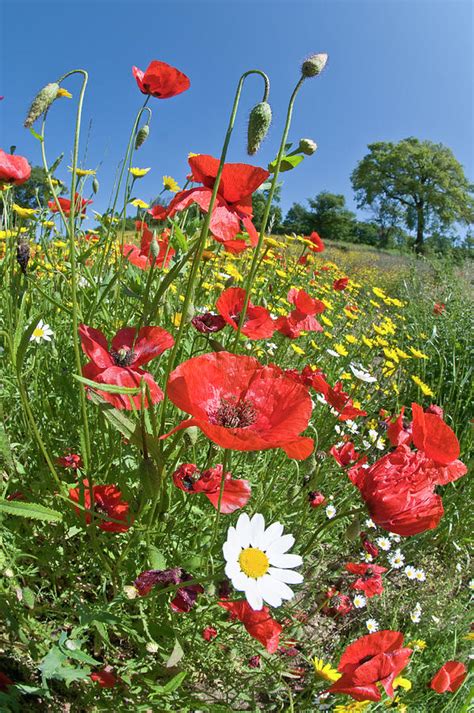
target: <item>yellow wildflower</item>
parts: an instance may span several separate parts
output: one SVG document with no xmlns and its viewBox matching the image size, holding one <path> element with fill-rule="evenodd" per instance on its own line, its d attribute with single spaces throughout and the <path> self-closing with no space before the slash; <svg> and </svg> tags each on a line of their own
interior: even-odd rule
<svg viewBox="0 0 474 713">
<path fill-rule="evenodd" d="M 410 346 L 410 350 L 416 358 L 425 359 L 429 359 L 429 357 L 425 354 L 419 350 L 416 349 Z"/>
<path fill-rule="evenodd" d="M 396 347 L 395 351 L 400 358 L 406 359 L 410 359 L 411 357 L 403 350 L 398 347 Z"/>
<path fill-rule="evenodd" d="M 348 354 L 348 352 L 344 345 L 338 343 L 334 345 L 334 349 L 342 356 L 347 356 Z"/>
<path fill-rule="evenodd" d="M 358 315 L 351 310 L 345 309 L 344 310 L 344 314 L 345 314 L 347 318 L 354 320 L 354 321 L 358 319 Z"/>
<path fill-rule="evenodd" d="M 378 297 L 382 299 L 385 299 L 387 296 L 384 291 L 380 288 L 376 287 L 372 287 L 372 292 Z"/>
<path fill-rule="evenodd" d="M 280 269 L 277 269 L 276 272 L 277 275 L 283 278 L 286 278 L 286 272 Z"/>
<path fill-rule="evenodd" d="M 371 299 L 370 302 L 371 305 L 377 308 L 380 308 L 380 304 L 375 301 Z"/>
<path fill-rule="evenodd" d="M 77 176 L 81 177 L 90 176 L 95 176 L 96 174 L 96 170 L 90 169 L 86 169 L 76 168 L 76 172 Z M 70 166 L 68 166 L 68 169 L 71 173 L 74 169 Z"/>
<path fill-rule="evenodd" d="M 151 169 L 151 167 L 147 168 L 143 168 L 133 167 L 129 169 L 129 171 L 133 177 L 138 178 L 145 176 Z"/>
<path fill-rule="evenodd" d="M 333 335 L 329 332 L 328 331 L 324 331 L 324 334 L 327 338 L 332 339 L 333 339 Z"/>
<path fill-rule="evenodd" d="M 291 343 L 291 346 L 295 353 L 300 355 L 304 355 L 305 353 L 305 352 L 302 348 L 297 345 L 293 343 Z"/>
<path fill-rule="evenodd" d="M 68 91 L 62 87 L 59 87 L 58 92 L 57 90 L 56 98 L 62 97 L 65 98 L 72 98 L 72 94 Z"/>
<path fill-rule="evenodd" d="M 416 639 L 405 645 L 409 648 L 414 648 L 415 650 L 422 651 L 427 648 L 426 640 Z M 473 634 L 473 639 L 474 637 L 474 632 Z"/>
<path fill-rule="evenodd" d="M 13 203 L 13 209 L 17 214 L 19 217 L 24 218 L 28 218 L 32 217 L 37 213 L 37 209 L 34 209 L 22 207 L 15 203 Z"/>
<path fill-rule="evenodd" d="M 322 659 L 314 658 L 313 663 L 314 667 L 316 676 L 326 681 L 331 683 L 337 681 L 341 677 L 341 673 L 340 673 L 335 669 L 328 662 L 326 665 Z"/>
<path fill-rule="evenodd" d="M 177 193 L 180 189 L 178 184 L 175 179 L 174 179 L 170 176 L 163 176 L 163 185 L 166 190 L 168 190 L 173 193 Z"/>
<path fill-rule="evenodd" d="M 334 713 L 360 713 L 365 710 L 370 705 L 371 701 L 366 701 L 358 702 L 354 701 L 347 704 L 336 705 L 334 709 Z"/>
<path fill-rule="evenodd" d="M 409 680 L 401 676 L 399 676 L 394 679 L 393 683 L 393 687 L 394 689 L 400 686 L 401 687 L 405 690 L 407 691 L 411 690 L 412 686 L 412 682 Z"/>
<path fill-rule="evenodd" d="M 175 327 L 179 327 L 181 323 L 182 317 L 182 313 L 176 313 L 173 318 L 173 323 Z"/>
<path fill-rule="evenodd" d="M 411 378 L 414 383 L 419 387 L 424 395 L 433 397 L 435 395 L 428 385 L 423 382 L 420 378 L 412 374 Z"/>
<path fill-rule="evenodd" d="M 326 325 L 330 327 L 332 327 L 334 326 L 332 321 L 323 314 L 321 316 L 321 321 Z"/>
<path fill-rule="evenodd" d="M 140 199 L 137 198 L 131 201 L 130 200 L 130 204 L 137 208 L 147 209 L 149 208 L 149 204 Z"/>
<path fill-rule="evenodd" d="M 362 337 L 362 342 L 363 340 L 364 344 L 370 348 L 372 348 L 374 344 L 374 343 L 372 339 L 368 338 L 364 335 Z"/>
<path fill-rule="evenodd" d="M 43 221 L 42 224 L 45 227 L 51 227 L 49 228 L 55 227 L 55 225 L 54 221 Z"/>
<path fill-rule="evenodd" d="M 346 341 L 351 344 L 357 344 L 358 342 L 357 338 L 353 335 L 349 334 L 345 336 Z"/>
<path fill-rule="evenodd" d="M 352 380 L 352 375 L 346 372 L 343 372 L 340 377 L 343 380 Z"/>
</svg>

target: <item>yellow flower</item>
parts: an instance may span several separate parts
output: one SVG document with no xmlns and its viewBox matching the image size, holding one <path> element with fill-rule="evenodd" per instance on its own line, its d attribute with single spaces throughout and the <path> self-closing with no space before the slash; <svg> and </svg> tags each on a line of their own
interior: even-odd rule
<svg viewBox="0 0 474 713">
<path fill-rule="evenodd" d="M 333 335 L 329 332 L 328 331 L 324 331 L 324 334 L 327 338 L 332 339 L 333 339 Z"/>
<path fill-rule="evenodd" d="M 344 314 L 345 314 L 347 318 L 354 320 L 354 321 L 358 319 L 358 318 L 357 314 L 350 310 L 344 309 Z"/>
<path fill-rule="evenodd" d="M 469 632 L 466 636 L 462 637 L 466 640 L 467 640 L 471 641 L 474 640 L 474 632 Z M 426 644 L 425 645 L 426 647 Z"/>
<path fill-rule="evenodd" d="M 340 377 L 343 380 L 352 380 L 352 375 L 346 372 L 343 372 Z"/>
<path fill-rule="evenodd" d="M 384 299 L 387 297 L 383 290 L 377 287 L 373 287 L 372 290 L 373 293 L 378 297 L 382 299 Z"/>
<path fill-rule="evenodd" d="M 57 98 L 61 97 L 66 98 L 72 98 L 72 94 L 68 91 L 65 89 L 61 87 L 59 87 L 59 88 L 56 95 Z"/>
<path fill-rule="evenodd" d="M 180 189 L 178 183 L 170 176 L 163 176 L 163 185 L 165 189 L 171 191 L 169 192 L 177 193 Z"/>
<path fill-rule="evenodd" d="M 188 159 L 199 155 L 201 154 L 190 152 L 188 154 Z"/>
<path fill-rule="evenodd" d="M 334 345 L 334 349 L 342 356 L 347 356 L 348 354 L 348 352 L 344 345 L 338 343 Z"/>
<path fill-rule="evenodd" d="M 277 269 L 276 272 L 277 275 L 283 278 L 286 278 L 287 276 L 286 272 L 280 269 Z"/>
<path fill-rule="evenodd" d="M 380 304 L 375 301 L 371 299 L 370 302 L 371 305 L 377 308 L 381 307 L 380 306 Z"/>
<path fill-rule="evenodd" d="M 242 275 L 236 267 L 236 266 L 231 263 L 227 263 L 224 267 L 224 271 L 233 277 L 237 282 L 241 282 L 243 280 L 243 276 Z"/>
<path fill-rule="evenodd" d="M 372 339 L 368 338 L 364 335 L 362 337 L 362 342 L 363 340 L 364 344 L 370 348 L 372 348 L 374 344 L 374 343 Z"/>
<path fill-rule="evenodd" d="M 86 169 L 76 168 L 76 173 L 79 177 L 90 176 L 95 176 L 96 174 L 96 170 L 90 169 Z M 73 169 L 71 166 L 68 166 L 68 169 L 71 173 Z"/>
<path fill-rule="evenodd" d="M 410 359 L 411 357 L 404 351 L 398 347 L 396 347 L 395 351 L 400 358 L 406 359 Z"/>
<path fill-rule="evenodd" d="M 370 705 L 371 701 L 356 702 L 355 701 L 347 704 L 336 705 L 334 709 L 334 713 L 359 713 L 366 710 L 367 706 Z"/>
<path fill-rule="evenodd" d="M 13 209 L 17 214 L 19 217 L 24 218 L 28 218 L 32 217 L 37 213 L 37 209 L 34 209 L 22 207 L 15 203 L 13 203 Z"/>
<path fill-rule="evenodd" d="M 138 198 L 131 201 L 129 203 L 135 207 L 145 209 L 149 208 L 149 204 Z"/>
<path fill-rule="evenodd" d="M 412 682 L 409 680 L 403 677 L 399 676 L 394 679 L 393 683 L 393 687 L 394 689 L 400 686 L 401 687 L 405 690 L 407 691 L 411 690 L 412 686 Z"/>
<path fill-rule="evenodd" d="M 305 352 L 302 348 L 297 345 L 294 344 L 294 343 L 290 343 L 292 344 L 290 345 L 296 354 L 303 355 L 305 354 Z"/>
<path fill-rule="evenodd" d="M 181 323 L 182 315 L 181 313 L 176 313 L 173 318 L 173 320 L 172 320 L 175 327 L 179 327 Z"/>
<path fill-rule="evenodd" d="M 279 248 L 282 244 L 270 237 L 266 237 L 265 236 L 264 241 L 265 244 L 270 246 Z"/>
<path fill-rule="evenodd" d="M 55 225 L 54 221 L 43 221 L 42 224 L 44 227 L 48 227 L 50 228 L 55 227 Z"/>
<path fill-rule="evenodd" d="M 330 327 L 332 327 L 334 326 L 332 321 L 323 314 L 321 316 L 321 321 L 322 319 L 323 323 Z"/>
<path fill-rule="evenodd" d="M 340 673 L 335 669 L 328 662 L 326 665 L 322 659 L 315 658 L 313 661 L 316 676 L 322 679 L 331 683 L 337 681 L 341 677 L 341 673 Z"/>
<path fill-rule="evenodd" d="M 349 334 L 345 336 L 346 341 L 351 344 L 357 344 L 358 342 L 357 338 L 354 336 L 350 334 Z"/>
<path fill-rule="evenodd" d="M 143 168 L 143 169 L 135 167 L 129 168 L 129 172 L 136 178 L 142 177 L 146 175 L 151 169 L 150 167 L 148 168 Z"/>
<path fill-rule="evenodd" d="M 424 395 L 433 397 L 435 395 L 428 385 L 423 382 L 419 377 L 412 375 L 411 378 L 414 383 L 419 387 Z"/>
<path fill-rule="evenodd" d="M 420 351 L 410 346 L 410 350 L 416 358 L 429 359 L 429 358 L 427 355 Z"/>
<path fill-rule="evenodd" d="M 422 651 L 426 649 L 427 645 L 425 640 L 417 639 L 413 640 L 405 645 L 409 648 L 414 648 L 415 650 Z M 474 639 L 474 635 L 473 633 L 473 637 Z"/>
</svg>

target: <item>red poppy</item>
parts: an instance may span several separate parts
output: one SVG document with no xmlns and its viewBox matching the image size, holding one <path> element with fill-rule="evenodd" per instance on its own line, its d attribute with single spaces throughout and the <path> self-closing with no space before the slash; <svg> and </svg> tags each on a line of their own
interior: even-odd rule
<svg viewBox="0 0 474 713">
<path fill-rule="evenodd" d="M 202 637 L 205 641 L 209 641 L 216 637 L 218 633 L 216 628 L 209 626 L 208 626 L 203 629 L 202 633 Z"/>
<path fill-rule="evenodd" d="M 311 380 L 311 385 L 315 390 L 323 395 L 327 403 L 333 407 L 339 413 L 338 420 L 343 421 L 367 415 L 367 412 L 355 407 L 352 400 L 347 393 L 342 390 L 342 382 L 337 382 L 333 388 L 328 384 L 323 374 L 317 371 L 307 377 Z"/>
<path fill-rule="evenodd" d="M 83 467 L 83 462 L 80 455 L 72 453 L 69 453 L 57 459 L 58 464 L 63 467 L 67 469 L 75 470 L 79 469 Z"/>
<path fill-rule="evenodd" d="M 174 339 L 167 331 L 159 327 L 142 327 L 138 332 L 135 328 L 127 327 L 120 330 L 113 339 L 109 350 L 106 338 L 100 331 L 81 323 L 79 330 L 83 352 L 91 359 L 83 368 L 83 376 L 96 382 L 127 387 L 139 387 L 142 378 L 149 387 L 152 404 L 163 399 L 163 393 L 150 374 L 139 367 L 158 356 L 174 344 Z M 125 394 L 109 393 L 98 390 L 101 397 L 119 409 L 132 409 L 129 396 Z M 141 393 L 131 397 L 136 408 L 141 409 Z M 145 397 L 145 407 L 148 407 L 148 397 Z"/>
<path fill-rule="evenodd" d="M 81 214 L 80 217 L 85 217 L 85 211 L 87 205 L 92 203 L 94 201 L 90 200 L 82 199 L 78 193 L 75 193 L 75 215 Z M 69 217 L 71 208 L 71 203 L 70 199 L 60 197 L 59 196 L 57 200 L 60 205 L 63 212 L 66 217 Z M 52 213 L 58 213 L 59 209 L 56 203 L 57 202 L 53 200 L 48 202 L 48 206 Z"/>
<path fill-rule="evenodd" d="M 123 245 L 123 255 L 134 265 L 143 270 L 148 270 L 153 264 L 159 268 L 163 267 L 167 268 L 176 251 L 169 244 L 169 230 L 163 231 L 160 238 L 155 238 L 153 233 L 144 222 L 136 221 L 136 227 L 137 231 L 141 232 L 141 241 L 140 248 L 136 245 L 127 243 Z"/>
<path fill-rule="evenodd" d="M 446 305 L 443 303 L 435 303 L 434 307 L 433 308 L 433 314 L 436 315 L 440 315 L 444 313 L 446 309 Z"/>
<path fill-rule="evenodd" d="M 190 81 L 187 76 L 172 66 L 164 62 L 154 60 L 149 65 L 146 71 L 144 72 L 135 66 L 132 67 L 132 72 L 139 88 L 142 93 L 148 95 L 161 99 L 171 98 L 187 90 L 190 86 Z"/>
<path fill-rule="evenodd" d="M 404 413 L 405 407 L 402 407 L 400 414 L 396 417 L 388 418 L 384 421 L 387 425 L 387 432 L 386 430 L 387 437 L 392 446 L 398 446 L 404 444 L 409 445 L 412 439 L 412 430 L 411 425 L 404 422 Z"/>
<path fill-rule="evenodd" d="M 207 312 L 200 315 L 196 315 L 191 321 L 193 325 L 200 333 L 205 334 L 215 333 L 226 327 L 226 321 L 220 314 L 214 314 L 210 312 Z"/>
<path fill-rule="evenodd" d="M 351 441 L 349 441 L 338 447 L 337 445 L 332 446 L 329 452 L 334 458 L 338 464 L 342 467 L 346 466 L 358 459 L 359 455 L 355 450 L 354 445 Z"/>
<path fill-rule="evenodd" d="M 373 542 L 369 540 L 366 532 L 361 532 L 359 536 L 360 536 L 361 543 L 364 550 L 374 558 L 378 557 L 379 553 L 378 549 Z"/>
<path fill-rule="evenodd" d="M 168 384 L 168 396 L 175 405 L 193 416 L 175 428 L 170 433 L 194 425 L 199 427 L 208 438 L 222 447 L 242 451 L 264 450 L 281 447 L 292 459 L 305 459 L 311 454 L 314 445 L 313 439 L 299 435 L 307 426 L 312 412 L 312 402 L 306 388 L 286 377 L 283 371 L 274 365 L 263 366 L 254 358 L 221 351 L 195 357 L 178 366 L 170 376 Z"/>
<path fill-rule="evenodd" d="M 324 244 L 321 238 L 317 232 L 313 231 L 307 238 L 312 244 L 311 246 L 308 246 L 311 251 L 316 253 L 323 252 L 325 248 Z"/>
<path fill-rule="evenodd" d="M 413 442 L 416 447 L 424 452 L 426 456 L 441 465 L 448 465 L 457 459 L 460 453 L 460 448 L 458 440 L 451 428 L 446 424 L 440 416 L 435 413 L 429 412 L 424 412 L 421 406 L 412 402 L 412 418 Z"/>
<path fill-rule="evenodd" d="M 325 600 L 327 600 L 321 610 L 323 614 L 334 617 L 337 616 L 345 616 L 353 609 L 353 605 L 349 596 L 342 594 L 336 589 L 331 587 L 326 592 L 324 596 Z"/>
<path fill-rule="evenodd" d="M 404 638 L 402 633 L 389 630 L 382 631 L 363 636 L 348 646 L 342 654 L 338 668 L 342 675 L 327 691 L 333 693 L 345 693 L 358 701 L 369 700 L 378 702 L 381 698 L 381 694 L 377 686 L 378 683 L 382 685 L 388 696 L 393 697 L 393 681 L 398 676 L 408 663 L 412 649 L 402 647 Z"/>
<path fill-rule="evenodd" d="M 353 574 L 362 575 L 351 584 L 352 589 L 363 591 L 367 598 L 371 598 L 382 593 L 384 591 L 381 574 L 388 570 L 384 567 L 374 564 L 356 563 L 347 563 L 344 569 Z"/>
<path fill-rule="evenodd" d="M 280 635 L 283 629 L 281 625 L 271 617 L 269 608 L 265 606 L 260 610 L 256 611 L 252 609 L 246 600 L 242 600 L 233 602 L 225 601 L 220 601 L 218 605 L 230 612 L 232 619 L 238 618 L 244 625 L 248 633 L 265 647 L 269 653 L 275 653 L 278 649 L 280 641 Z"/>
<path fill-rule="evenodd" d="M 348 277 L 345 277 L 338 279 L 333 282 L 333 289 L 337 291 L 344 291 L 347 286 L 349 282 L 349 278 Z"/>
<path fill-rule="evenodd" d="M 31 168 L 26 158 L 7 153 L 0 148 L 0 184 L 6 184 L 21 185 L 29 179 L 31 174 Z"/>
<path fill-rule="evenodd" d="M 91 509 L 90 489 L 88 480 L 84 479 L 82 482 L 84 487 L 83 490 L 84 500 L 82 500 L 81 489 L 77 487 L 69 490 L 69 495 L 72 500 L 82 505 L 88 510 L 92 509 L 99 514 L 108 516 L 114 520 L 122 521 L 124 523 L 108 521 L 101 518 L 95 518 L 95 523 L 100 529 L 110 532 L 124 532 L 128 530 L 131 524 L 131 520 L 129 516 L 129 505 L 127 501 L 122 500 L 122 494 L 116 485 L 97 485 L 92 487 L 94 503 Z M 74 508 L 78 516 L 83 517 L 88 525 L 91 521 L 91 515 L 78 508 Z"/>
<path fill-rule="evenodd" d="M 261 306 L 254 306 L 250 300 L 248 304 L 244 322 L 241 332 L 251 340 L 270 338 L 275 330 L 275 324 L 267 309 Z M 238 329 L 240 316 L 244 306 L 246 292 L 243 288 L 231 287 L 226 290 L 221 294 L 216 303 L 216 308 L 224 320 L 236 330 Z"/>
<path fill-rule="evenodd" d="M 183 464 L 173 473 L 173 481 L 177 487 L 186 492 L 201 492 L 206 496 L 216 509 L 218 508 L 222 477 L 222 465 L 218 465 L 201 473 L 195 464 Z M 233 479 L 231 473 L 227 472 L 224 478 L 224 484 L 220 506 L 220 513 L 229 514 L 240 508 L 244 507 L 250 499 L 251 489 L 249 482 L 245 480 Z"/>
<path fill-rule="evenodd" d="M 269 177 L 269 172 L 261 168 L 241 163 L 229 163 L 224 165 L 216 201 L 210 223 L 210 230 L 215 239 L 224 245 L 226 250 L 237 253 L 245 250 L 247 246 L 244 239 L 235 237 L 244 229 L 248 233 L 251 245 L 255 246 L 258 241 L 258 234 L 252 222 L 252 193 Z M 193 203 L 197 203 L 203 212 L 208 211 L 212 193 L 220 161 L 208 155 L 197 155 L 189 159 L 194 181 L 204 184 L 202 188 L 195 188 L 178 193 L 171 202 L 168 209 L 168 214 L 171 218 L 178 212 L 186 209 Z"/>
<path fill-rule="evenodd" d="M 164 221 L 167 217 L 167 208 L 159 204 L 155 204 L 146 212 L 151 215 L 155 220 L 160 221 Z"/>
<path fill-rule="evenodd" d="M 286 317 L 282 316 L 277 319 L 275 324 L 278 331 L 290 338 L 298 338 L 303 331 L 323 331 L 322 327 L 313 315 L 323 312 L 326 308 L 322 301 L 312 298 L 303 290 L 292 288 L 288 293 L 287 298 L 290 303 L 295 305 L 295 309 Z"/>
<path fill-rule="evenodd" d="M 106 666 L 101 670 L 90 674 L 91 680 L 98 683 L 100 687 L 105 688 L 111 688 L 117 685 L 119 679 L 113 674 L 113 670 L 111 666 Z"/>
<path fill-rule="evenodd" d="M 166 570 L 150 570 L 142 572 L 135 581 L 134 585 L 140 596 L 146 596 L 152 589 L 155 585 L 176 585 L 190 581 L 194 578 L 181 568 L 173 568 Z M 170 607 L 176 612 L 185 613 L 189 612 L 196 602 L 198 594 L 204 591 L 201 585 L 194 584 L 189 586 L 179 587 L 170 603 Z"/>
<path fill-rule="evenodd" d="M 316 508 L 326 503 L 326 499 L 324 495 L 320 492 L 316 491 L 312 491 L 308 493 L 308 497 L 309 503 L 312 508 Z"/>
<path fill-rule="evenodd" d="M 431 680 L 430 687 L 439 694 L 447 692 L 451 692 L 453 693 L 458 690 L 464 681 L 467 675 L 467 671 L 466 667 L 463 663 L 451 660 L 446 662 L 438 671 Z"/>
<path fill-rule="evenodd" d="M 421 451 L 415 452 L 405 445 L 401 445 L 368 468 L 358 465 L 349 469 L 349 477 L 359 490 L 368 507 L 371 517 L 376 524 L 391 532 L 406 536 L 417 534 L 437 527 L 444 511 L 441 497 L 434 493 L 434 487 L 457 479 L 466 473 L 467 469 L 459 460 L 444 467 L 438 465 L 428 458 Z"/>
</svg>

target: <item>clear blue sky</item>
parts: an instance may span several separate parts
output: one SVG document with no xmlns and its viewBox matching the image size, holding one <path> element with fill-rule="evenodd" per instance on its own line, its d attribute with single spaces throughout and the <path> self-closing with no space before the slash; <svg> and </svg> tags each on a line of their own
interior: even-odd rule
<svg viewBox="0 0 474 713">
<path fill-rule="evenodd" d="M 470 180 L 474 179 L 473 134 L 473 3 L 469 0 L 186 0 L 146 2 L 142 0 L 53 1 L 0 0 L 0 94 L 6 97 L 0 104 L 1 147 L 8 151 L 11 143 L 33 163 L 40 163 L 39 145 L 22 125 L 30 101 L 40 87 L 74 67 L 87 68 L 91 76 L 85 102 L 82 151 L 89 134 L 88 151 L 83 167 L 99 167 L 101 191 L 93 206 L 99 210 L 106 206 L 118 163 L 124 151 L 133 119 L 143 99 L 130 72 L 134 64 L 144 69 L 153 58 L 176 65 L 191 78 L 191 90 L 170 100 L 149 100 L 154 113 L 150 139 L 136 154 L 135 165 L 153 168 L 136 191 L 145 201 L 160 192 L 163 173 L 182 181 L 187 169 L 187 152 L 219 154 L 235 87 L 241 73 L 250 68 L 261 68 L 270 75 L 274 125 L 264 147 L 252 160 L 245 156 L 245 135 L 248 110 L 262 96 L 258 80 L 248 80 L 229 154 L 229 161 L 245 161 L 264 166 L 275 156 L 289 95 L 298 78 L 300 62 L 309 54 L 324 50 L 330 55 L 327 69 L 318 79 L 308 80 L 299 95 L 290 140 L 309 137 L 317 141 L 319 150 L 294 171 L 284 175 L 283 209 L 323 190 L 345 194 L 350 207 L 354 207 L 349 175 L 371 141 L 398 140 L 411 135 L 447 144 L 462 163 Z M 75 101 L 59 100 L 48 120 L 47 150 L 51 162 L 63 149 L 66 154 L 61 175 L 64 179 L 71 150 Z M 67 85 L 77 99 L 79 81 L 74 77 Z"/>
</svg>

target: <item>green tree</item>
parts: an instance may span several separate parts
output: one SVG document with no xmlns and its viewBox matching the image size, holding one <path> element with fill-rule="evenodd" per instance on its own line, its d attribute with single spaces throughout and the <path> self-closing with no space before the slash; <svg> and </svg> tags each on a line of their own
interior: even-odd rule
<svg viewBox="0 0 474 713">
<path fill-rule="evenodd" d="M 282 226 L 282 211 L 279 205 L 278 205 L 281 199 L 281 188 L 277 186 L 273 200 L 273 204 L 271 208 L 267 225 L 267 232 L 277 233 L 281 232 Z M 268 197 L 268 190 L 257 190 L 252 197 L 253 222 L 258 232 L 260 231 L 264 212 Z"/>
<path fill-rule="evenodd" d="M 51 194 L 44 169 L 38 166 L 33 166 L 31 172 L 31 176 L 25 183 L 15 187 L 14 199 L 17 204 L 23 207 L 34 208 L 38 208 L 38 205 L 43 206 L 51 199 Z"/>
<path fill-rule="evenodd" d="M 448 147 L 428 141 L 421 141 L 412 137 L 396 143 L 388 142 L 376 142 L 368 146 L 369 152 L 358 164 L 351 177 L 359 207 L 370 206 L 378 216 L 392 212 L 392 217 L 396 216 L 399 227 L 403 225 L 410 230 L 415 231 L 415 248 L 417 252 L 422 251 L 427 231 L 445 230 L 456 223 L 468 224 L 474 220 L 473 186 L 469 184 L 462 167 Z"/>
<path fill-rule="evenodd" d="M 312 232 L 312 217 L 310 212 L 304 206 L 299 203 L 294 203 L 287 212 L 283 226 L 286 232 L 291 233 L 295 233 L 299 235 L 307 235 Z"/>
<path fill-rule="evenodd" d="M 353 241 L 356 224 L 356 215 L 345 206 L 345 197 L 341 194 L 334 194 L 326 191 L 322 191 L 313 199 L 309 199 L 311 222 L 311 230 L 316 230 L 323 239 L 338 241 Z"/>
</svg>

